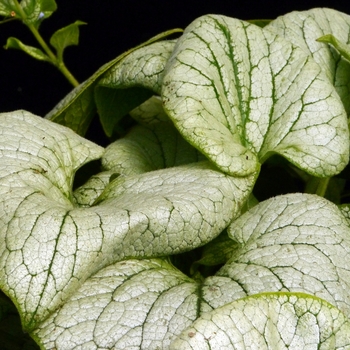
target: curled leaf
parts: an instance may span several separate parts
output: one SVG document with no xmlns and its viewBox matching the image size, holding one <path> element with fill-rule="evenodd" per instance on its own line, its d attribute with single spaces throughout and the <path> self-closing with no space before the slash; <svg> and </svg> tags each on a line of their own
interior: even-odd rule
<svg viewBox="0 0 350 350">
<path fill-rule="evenodd" d="M 215 170 L 207 162 L 161 170 L 133 176 L 116 178 L 108 184 L 93 206 L 83 207 L 77 205 L 73 197 L 72 188 L 75 171 L 86 162 L 102 156 L 104 149 L 82 138 L 67 128 L 22 111 L 0 114 L 0 199 L 0 220 L 1 250 L 0 287 L 15 302 L 21 316 L 23 327 L 28 331 L 34 328 L 69 298 L 88 277 L 105 266 L 129 257 L 154 257 L 179 253 L 203 245 L 218 235 L 239 212 L 254 183 L 254 178 L 232 178 Z"/>
<path fill-rule="evenodd" d="M 42 50 L 35 47 L 30 46 L 26 45 L 19 40 L 19 39 L 12 37 L 11 37 L 7 39 L 7 42 L 5 46 L 6 49 L 12 48 L 14 49 L 18 49 L 23 51 L 34 58 L 38 60 L 46 61 L 51 62 L 51 60 Z"/>
</svg>

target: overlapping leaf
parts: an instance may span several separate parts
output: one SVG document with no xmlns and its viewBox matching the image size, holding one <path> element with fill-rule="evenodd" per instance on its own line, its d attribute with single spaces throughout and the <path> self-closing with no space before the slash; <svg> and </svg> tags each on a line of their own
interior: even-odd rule
<svg viewBox="0 0 350 350">
<path fill-rule="evenodd" d="M 154 94 L 160 94 L 164 68 L 175 44 L 174 40 L 157 42 L 134 51 L 127 56 L 107 72 L 99 82 L 96 88 L 96 100 L 101 122 L 107 135 L 111 136 L 114 128 L 117 123 L 122 117 L 148 99 Z"/>
<path fill-rule="evenodd" d="M 1 257 L 0 287 L 12 298 L 19 310 L 24 328 L 30 331 L 68 298 L 85 279 L 104 266 L 128 257 L 163 256 L 189 250 L 206 243 L 219 234 L 239 211 L 250 191 L 255 179 L 251 178 L 234 179 L 215 170 L 208 163 L 203 163 L 151 172 L 136 176 L 118 178 L 110 182 L 94 206 L 87 208 L 75 207 L 71 191 L 75 171 L 84 163 L 102 155 L 102 148 L 80 137 L 70 130 L 22 111 L 1 115 L 0 162 L 0 184 L 1 202 L 0 211 Z"/>
<path fill-rule="evenodd" d="M 304 292 L 317 296 L 336 306 L 349 317 L 350 313 L 350 230 L 349 225 L 342 213 L 334 204 L 316 195 L 296 194 L 290 194 L 273 198 L 261 203 L 234 221 L 228 229 L 230 237 L 242 245 L 233 259 L 219 271 L 218 275 L 232 278 L 240 284 L 249 295 L 267 291 L 281 291 Z"/>
<path fill-rule="evenodd" d="M 168 116 L 164 111 L 161 98 L 158 96 L 153 96 L 149 99 L 136 108 L 129 112 L 129 113 L 139 124 L 148 126 L 148 125 L 160 122 L 164 122 L 170 120 Z"/>
<path fill-rule="evenodd" d="M 138 49 L 158 41 L 174 33 L 181 32 L 181 29 L 174 29 L 159 34 L 146 42 L 120 55 L 113 60 L 104 65 L 94 73 L 91 77 L 74 89 L 49 112 L 45 117 L 60 124 L 67 126 L 81 135 L 85 134 L 92 119 L 97 110 L 94 93 L 94 90 L 98 81 L 103 74 L 134 51 Z"/>
<path fill-rule="evenodd" d="M 128 260 L 111 265 L 89 278 L 64 306 L 52 315 L 33 333 L 46 348 L 83 348 L 89 346 L 100 348 L 125 348 L 132 346 L 138 349 L 223 349 L 235 349 L 232 344 L 244 349 L 253 344 L 263 349 L 267 344 L 272 348 L 302 349 L 311 344 L 322 349 L 349 347 L 349 326 L 350 302 L 349 283 L 350 229 L 344 216 L 333 204 L 317 196 L 296 194 L 277 197 L 261 203 L 236 220 L 231 226 L 230 231 L 238 246 L 232 253 L 231 259 L 215 276 L 207 277 L 202 284 L 189 279 L 164 260 Z"/>
<path fill-rule="evenodd" d="M 285 39 L 269 31 L 243 21 L 222 16 L 209 15 L 201 17 L 193 22 L 179 39 L 168 63 L 163 81 L 162 95 L 165 109 L 183 136 L 217 165 L 223 172 L 243 176 L 258 170 L 261 163 L 274 153 L 279 153 L 307 172 L 317 176 L 330 176 L 342 170 L 348 161 L 349 151 L 347 120 L 344 108 L 334 88 L 318 64 L 308 55 Z"/>
<path fill-rule="evenodd" d="M 141 126 L 134 127 L 128 135 L 108 146 L 104 155 L 102 162 L 104 168 L 115 171 L 120 174 L 128 175 L 142 173 L 154 170 L 172 167 L 186 164 L 196 162 L 200 160 L 206 160 L 204 156 L 186 142 L 171 123 L 164 122 L 160 122 L 147 127 Z"/>
<path fill-rule="evenodd" d="M 261 294 L 251 297 L 242 299 L 205 314 L 182 332 L 178 339 L 171 344 L 169 350 L 218 350 L 271 349 L 287 349 L 291 350 L 308 349 L 347 349 L 350 345 L 349 335 L 350 329 L 349 319 L 340 311 L 323 300 L 299 293 L 273 293 L 269 294 Z"/>
<path fill-rule="evenodd" d="M 328 8 L 316 8 L 306 11 L 295 11 L 279 17 L 268 24 L 265 29 L 281 35 L 308 54 L 312 56 L 326 74 L 329 80 L 335 87 L 343 103 L 348 114 L 350 113 L 350 66 L 334 49 L 330 48 L 327 44 L 317 41 L 318 38 L 329 34 L 334 36 L 343 43 L 350 43 L 349 39 L 350 29 L 350 16 L 344 13 Z"/>
<path fill-rule="evenodd" d="M 139 349 L 167 349 L 172 339 L 197 318 L 199 311 L 197 307 L 200 300 L 196 290 L 197 286 L 193 281 L 181 273 L 164 260 L 129 260 L 112 265 L 102 270 L 88 280 L 70 300 L 35 331 L 34 335 L 46 349 L 54 348 L 61 349 L 95 348 L 120 349 L 134 348 Z"/>
</svg>

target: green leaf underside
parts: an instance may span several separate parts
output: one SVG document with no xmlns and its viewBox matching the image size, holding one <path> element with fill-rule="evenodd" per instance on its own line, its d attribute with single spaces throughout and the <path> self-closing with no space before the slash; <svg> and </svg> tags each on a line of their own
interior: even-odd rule
<svg viewBox="0 0 350 350">
<path fill-rule="evenodd" d="M 251 20 L 247 20 L 247 22 L 254 24 L 262 28 L 264 27 L 272 21 L 271 19 L 255 19 Z"/>
<path fill-rule="evenodd" d="M 325 35 L 317 39 L 317 41 L 330 44 L 347 60 L 350 61 L 350 46 L 340 41 L 334 36 L 330 34 L 326 35 Z"/>
<path fill-rule="evenodd" d="M 182 30 L 178 29 L 174 29 L 162 33 L 152 38 L 146 42 L 120 55 L 113 60 L 104 65 L 88 79 L 77 87 L 55 106 L 45 117 L 45 118 L 69 127 L 80 135 L 84 135 L 96 111 L 96 107 L 94 93 L 95 86 L 100 77 L 121 60 L 137 49 L 163 39 L 172 34 L 181 32 Z"/>
<path fill-rule="evenodd" d="M 11 37 L 7 39 L 7 42 L 5 46 L 6 49 L 12 48 L 13 49 L 18 49 L 23 51 L 34 58 L 38 60 L 41 60 L 50 62 L 50 59 L 41 49 L 23 44 L 19 39 L 12 37 Z"/>
<path fill-rule="evenodd" d="M 112 137 L 119 121 L 133 109 L 137 107 L 153 95 L 152 91 L 139 87 L 135 87 L 127 89 L 114 89 L 98 86 L 95 90 L 95 95 L 98 113 L 105 133 L 108 137 Z"/>
<path fill-rule="evenodd" d="M 284 39 L 269 31 L 243 21 L 222 16 L 202 16 L 192 23 L 178 40 L 165 71 L 162 93 L 164 108 L 184 137 L 217 165 L 222 171 L 241 176 L 257 171 L 260 163 L 274 153 L 279 153 L 304 170 L 316 176 L 329 176 L 338 172 L 345 166 L 348 160 L 349 140 L 346 114 L 339 98 L 332 85 L 313 59 Z"/>
<path fill-rule="evenodd" d="M 218 235 L 239 212 L 240 208 L 251 191 L 255 178 L 235 179 L 216 171 L 207 163 L 202 163 L 162 170 L 134 176 L 119 178 L 109 183 L 93 207 L 87 208 L 74 207 L 71 188 L 75 170 L 85 162 L 101 156 L 102 148 L 78 136 L 68 129 L 41 119 L 26 112 L 19 111 L 1 115 L 1 139 L 0 186 L 3 212 L 0 223 L 3 244 L 1 248 L 2 263 L 0 271 L 0 284 L 5 293 L 9 295 L 19 309 L 24 328 L 30 330 L 59 306 L 89 276 L 104 266 L 127 257 L 153 257 L 179 253 L 203 245 Z"/>
<path fill-rule="evenodd" d="M 339 54 L 332 48 L 328 45 L 317 40 L 322 36 L 331 34 L 343 43 L 350 44 L 349 38 L 350 32 L 350 16 L 335 10 L 327 8 L 316 8 L 308 11 L 295 11 L 279 17 L 266 26 L 264 30 L 269 30 L 284 37 L 295 45 L 303 50 L 306 54 L 311 55 L 320 66 L 325 73 L 329 80 L 335 87 L 349 116 L 350 113 L 350 99 L 348 98 L 350 91 L 350 67 L 347 61 L 341 58 Z"/>
<path fill-rule="evenodd" d="M 84 25 L 87 23 L 80 21 L 76 21 L 76 22 L 58 30 L 54 33 L 50 39 L 50 43 L 56 50 L 59 58 L 62 60 L 63 52 L 64 51 L 66 47 L 73 45 L 78 45 L 79 41 L 79 27 L 80 25 Z"/>
<path fill-rule="evenodd" d="M 139 48 L 123 58 L 109 70 L 104 75 L 98 83 L 95 94 L 98 111 L 102 125 L 107 136 L 111 136 L 116 125 L 121 118 L 155 94 L 160 94 L 162 79 L 162 74 L 167 61 L 175 45 L 174 39 L 169 41 L 161 41 Z"/>
<path fill-rule="evenodd" d="M 203 249 L 202 256 L 199 260 L 194 263 L 192 267 L 192 271 L 198 267 L 198 265 L 210 266 L 214 266 L 224 264 L 231 258 L 233 253 L 237 250 L 237 243 L 228 237 L 226 231 L 225 231 L 216 238 L 207 244 Z"/>
</svg>

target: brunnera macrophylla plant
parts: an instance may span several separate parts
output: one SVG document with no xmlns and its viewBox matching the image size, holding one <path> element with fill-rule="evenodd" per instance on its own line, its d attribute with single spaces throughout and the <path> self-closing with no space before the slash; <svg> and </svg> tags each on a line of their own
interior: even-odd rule
<svg viewBox="0 0 350 350">
<path fill-rule="evenodd" d="M 177 39 L 166 39 L 167 32 L 109 62 L 86 81 L 79 85 L 43 119 L 23 110 L 0 114 L 0 287 L 17 308 L 23 328 L 42 349 L 287 349 L 350 349 L 350 207 L 347 203 L 349 148 L 348 115 L 350 111 L 349 16 L 331 9 L 319 9 L 302 12 L 292 12 L 262 25 L 220 15 L 206 15 L 194 20 Z M 111 142 L 105 149 L 83 137 L 95 112 Z M 85 182 L 77 185 L 76 177 L 83 172 L 90 174 Z M 134 125 L 123 133 L 125 118 Z M 282 191 L 274 196 L 274 188 L 282 185 Z M 275 182 L 264 188 L 273 175 Z M 12 2 L 1 1 L 3 9 Z"/>
</svg>

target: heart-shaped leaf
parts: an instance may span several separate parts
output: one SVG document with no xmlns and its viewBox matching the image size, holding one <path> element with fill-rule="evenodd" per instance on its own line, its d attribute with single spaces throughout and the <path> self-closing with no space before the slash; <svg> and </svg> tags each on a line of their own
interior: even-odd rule
<svg viewBox="0 0 350 350">
<path fill-rule="evenodd" d="M 2 289 L 15 303 L 20 313 L 24 330 L 33 329 L 69 297 L 85 279 L 104 266 L 128 257 L 148 257 L 169 255 L 193 249 L 206 243 L 218 235 L 239 212 L 253 186 L 255 178 L 234 178 L 216 171 L 207 162 L 146 173 L 134 176 L 118 178 L 109 183 L 93 206 L 86 208 L 76 207 L 71 190 L 75 171 L 87 161 L 101 157 L 103 152 L 102 148 L 76 135 L 73 131 L 22 111 L 0 115 L 0 175 L 1 213 L 0 220 L 1 248 L 0 284 Z"/>
<path fill-rule="evenodd" d="M 228 229 L 229 235 L 232 239 L 241 245 L 229 262 L 218 272 L 218 276 L 230 277 L 242 286 L 248 295 L 269 291 L 280 291 L 303 292 L 314 295 L 326 300 L 340 309 L 350 317 L 350 230 L 348 222 L 336 205 L 316 195 L 300 194 L 289 194 L 283 196 L 279 196 L 260 203 L 233 222 Z"/>
<path fill-rule="evenodd" d="M 350 114 L 350 101 L 349 97 L 350 85 L 350 66 L 334 49 L 316 39 L 328 35 L 332 35 L 343 43 L 350 44 L 349 38 L 350 32 L 350 16 L 341 12 L 327 8 L 315 8 L 307 11 L 295 11 L 279 17 L 266 26 L 264 30 L 269 30 L 284 37 L 295 45 L 303 50 L 306 54 L 311 55 L 320 66 L 325 73 L 329 80 L 335 87 L 343 103 L 348 114 Z"/>
<path fill-rule="evenodd" d="M 243 176 L 258 171 L 260 165 L 273 153 L 279 153 L 310 174 L 322 177 L 330 176 L 342 170 L 348 162 L 349 152 L 349 139 L 346 113 L 338 95 L 319 65 L 308 55 L 285 39 L 269 31 L 247 22 L 222 16 L 208 15 L 195 20 L 178 40 L 171 57 L 168 62 L 163 82 L 162 95 L 165 109 L 185 139 L 201 151 L 223 171 L 233 175 Z"/>
</svg>

